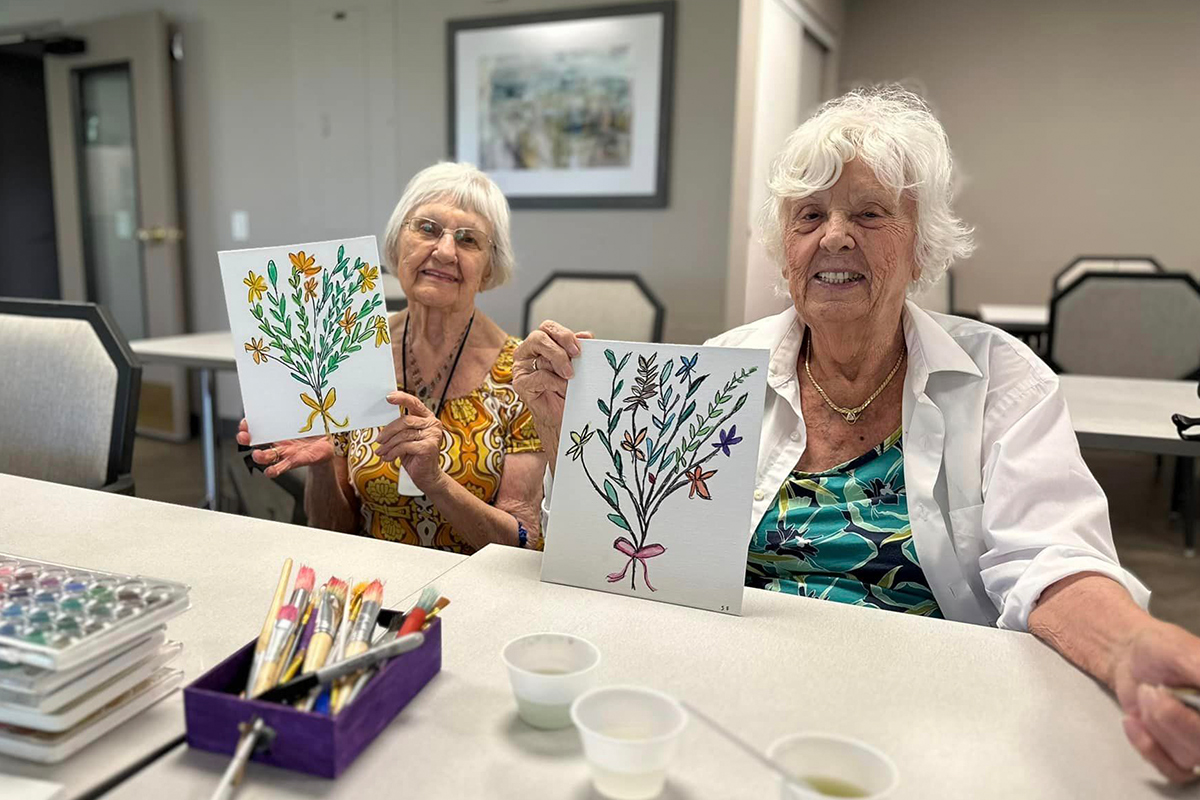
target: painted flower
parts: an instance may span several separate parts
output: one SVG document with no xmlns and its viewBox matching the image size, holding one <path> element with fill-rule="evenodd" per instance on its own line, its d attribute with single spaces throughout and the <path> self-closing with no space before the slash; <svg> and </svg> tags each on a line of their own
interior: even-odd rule
<svg viewBox="0 0 1200 800">
<path fill-rule="evenodd" d="M 293 266 L 293 271 L 303 273 L 307 278 L 316 275 L 322 267 L 314 265 L 315 261 L 315 257 L 306 255 L 305 251 L 302 250 L 297 253 L 289 253 L 289 258 Z"/>
<path fill-rule="evenodd" d="M 646 461 L 646 456 L 640 449 L 644 442 L 646 437 L 646 429 L 644 428 L 637 433 L 636 438 L 632 436 L 629 431 L 625 432 L 621 446 L 621 448 L 634 454 L 635 460 Z"/>
<path fill-rule="evenodd" d="M 317 282 L 316 278 L 310 278 L 304 282 L 304 288 L 305 292 L 304 297 L 305 302 L 315 299 L 317 288 Z"/>
<path fill-rule="evenodd" d="M 690 485 L 689 492 L 689 499 L 693 498 L 698 494 L 702 499 L 711 500 L 711 495 L 705 482 L 715 475 L 717 470 L 703 472 L 701 466 L 697 465 L 690 471 L 685 471 L 685 475 Z"/>
<path fill-rule="evenodd" d="M 377 267 L 371 267 L 365 263 L 358 271 L 361 277 L 361 293 L 365 293 L 375 288 L 375 283 L 379 278 L 379 271 Z"/>
<path fill-rule="evenodd" d="M 377 316 L 373 324 L 375 332 L 375 343 L 376 349 L 385 343 L 390 343 L 387 319 L 382 316 Z"/>
<path fill-rule="evenodd" d="M 680 366 L 675 373 L 675 377 L 683 376 L 685 379 L 690 380 L 692 370 L 696 367 L 698 359 L 698 352 L 690 359 L 681 356 L 680 361 Z"/>
<path fill-rule="evenodd" d="M 267 290 L 267 286 L 264 276 L 256 275 L 253 271 L 249 271 L 248 276 L 242 282 L 249 288 L 248 297 L 248 302 L 253 303 L 258 302 Z"/>
<path fill-rule="evenodd" d="M 251 353 L 253 359 L 256 364 L 266 363 L 269 359 L 268 353 L 270 346 L 264 343 L 264 339 L 254 339 L 252 336 L 251 340 L 244 345 L 245 351 Z"/>
<path fill-rule="evenodd" d="M 573 443 L 567 452 L 568 456 L 573 460 L 578 460 L 582 457 L 584 445 L 591 439 L 594 433 L 586 423 L 581 432 L 570 431 L 570 436 Z"/>
<path fill-rule="evenodd" d="M 716 449 L 720 450 L 727 456 L 731 456 L 730 447 L 742 441 L 742 437 L 736 437 L 736 425 L 734 425 L 727 431 L 720 431 L 720 441 L 711 445 Z"/>
<path fill-rule="evenodd" d="M 343 329 L 347 335 L 350 335 L 359 315 L 352 313 L 350 309 L 346 309 L 344 316 L 337 321 L 337 325 Z"/>
</svg>

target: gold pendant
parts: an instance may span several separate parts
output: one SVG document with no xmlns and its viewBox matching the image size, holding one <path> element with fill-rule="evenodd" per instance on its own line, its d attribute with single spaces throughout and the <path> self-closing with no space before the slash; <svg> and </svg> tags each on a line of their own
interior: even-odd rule
<svg viewBox="0 0 1200 800">
<path fill-rule="evenodd" d="M 846 412 L 844 416 L 847 423 L 851 425 L 855 424 L 859 418 L 859 414 L 852 410 L 847 412 Z"/>
</svg>

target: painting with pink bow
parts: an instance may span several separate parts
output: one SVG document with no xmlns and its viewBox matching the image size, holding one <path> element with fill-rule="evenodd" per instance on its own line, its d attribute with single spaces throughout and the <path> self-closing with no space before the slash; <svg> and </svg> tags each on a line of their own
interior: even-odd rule
<svg viewBox="0 0 1200 800">
<path fill-rule="evenodd" d="M 552 492 L 542 576 L 544 580 L 730 613 L 740 613 L 749 521 L 751 516 L 768 355 L 766 350 L 583 340 L 568 387 Z"/>
</svg>

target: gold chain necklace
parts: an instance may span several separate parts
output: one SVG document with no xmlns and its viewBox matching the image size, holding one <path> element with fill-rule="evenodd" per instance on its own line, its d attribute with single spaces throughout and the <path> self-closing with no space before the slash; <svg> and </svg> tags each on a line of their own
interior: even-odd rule
<svg viewBox="0 0 1200 800">
<path fill-rule="evenodd" d="M 895 364 L 881 385 L 860 405 L 854 408 L 844 408 L 834 403 L 828 396 L 813 376 L 810 368 L 811 354 L 811 335 L 807 342 L 805 365 L 806 374 L 821 397 L 830 408 L 842 416 L 848 424 L 852 425 L 856 423 L 866 409 L 886 388 L 897 373 L 906 354 L 906 349 L 902 348 L 900 355 Z"/>
</svg>

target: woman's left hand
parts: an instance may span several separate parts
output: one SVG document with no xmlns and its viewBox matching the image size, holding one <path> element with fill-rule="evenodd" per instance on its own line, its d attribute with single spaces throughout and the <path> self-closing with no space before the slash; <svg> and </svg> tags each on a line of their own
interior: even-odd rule
<svg viewBox="0 0 1200 800">
<path fill-rule="evenodd" d="M 383 427 L 378 440 L 377 453 L 383 461 L 393 461 L 401 457 L 403 467 L 418 488 L 428 492 L 443 474 L 441 468 L 441 451 L 443 428 L 440 422 L 428 408 L 415 396 L 399 391 L 387 395 L 387 401 L 408 411 L 398 419 Z"/>
<path fill-rule="evenodd" d="M 1200 774 L 1200 714 L 1184 705 L 1159 686 L 1200 687 L 1200 639 L 1176 626 L 1156 620 L 1147 620 L 1119 651 L 1113 666 L 1113 685 L 1125 714 L 1124 730 L 1132 745 L 1167 778 L 1176 783 L 1193 782 Z"/>
</svg>

